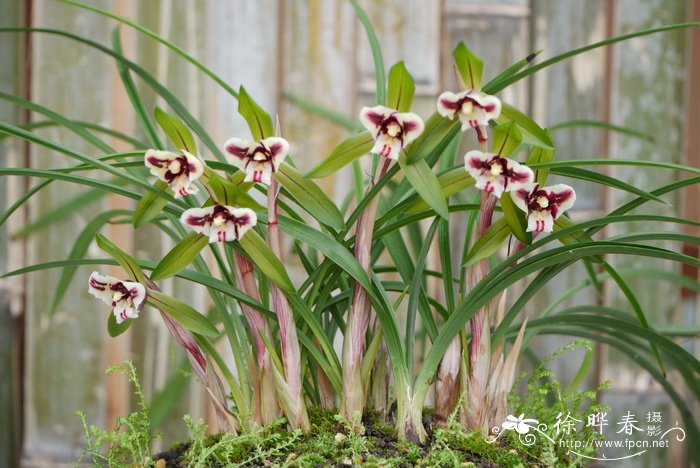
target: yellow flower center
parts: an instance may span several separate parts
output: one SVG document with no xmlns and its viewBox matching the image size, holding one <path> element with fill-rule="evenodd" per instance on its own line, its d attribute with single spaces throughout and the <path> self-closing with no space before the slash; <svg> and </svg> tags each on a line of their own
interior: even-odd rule
<svg viewBox="0 0 700 468">
<path fill-rule="evenodd" d="M 213 225 L 216 227 L 219 227 L 225 224 L 225 220 L 220 216 L 216 216 L 213 221 Z"/>
<path fill-rule="evenodd" d="M 387 134 L 391 137 L 395 137 L 400 133 L 401 129 L 401 127 L 396 123 L 392 123 L 388 125 L 387 130 Z"/>
<path fill-rule="evenodd" d="M 493 165 L 492 163 L 490 170 L 492 175 L 495 176 L 502 174 L 503 170 L 503 169 L 500 163 L 494 163 Z"/>
<path fill-rule="evenodd" d="M 180 161 L 176 159 L 169 163 L 169 170 L 173 173 L 179 173 L 181 169 L 181 165 Z"/>
<path fill-rule="evenodd" d="M 547 197 L 543 196 L 538 196 L 540 197 L 537 197 L 536 201 L 541 208 L 547 208 L 549 204 L 549 201 Z"/>
<path fill-rule="evenodd" d="M 122 297 L 122 293 L 120 292 L 115 292 L 113 295 L 113 302 L 117 302 L 121 300 Z"/>
<path fill-rule="evenodd" d="M 465 101 L 462 105 L 462 113 L 466 114 L 467 115 L 471 114 L 473 112 L 474 106 L 472 102 L 470 101 Z"/>
</svg>

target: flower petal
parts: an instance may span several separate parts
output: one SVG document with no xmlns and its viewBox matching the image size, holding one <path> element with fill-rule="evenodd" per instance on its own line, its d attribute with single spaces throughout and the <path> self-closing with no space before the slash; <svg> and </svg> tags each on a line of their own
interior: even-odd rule
<svg viewBox="0 0 700 468">
<path fill-rule="evenodd" d="M 244 180 L 246 182 L 258 182 L 266 185 L 270 185 L 272 176 L 273 168 L 272 162 L 264 161 L 254 161 L 252 159 L 246 169 L 246 176 Z"/>
<path fill-rule="evenodd" d="M 213 212 L 215 207 L 198 208 L 191 208 L 184 211 L 180 219 L 182 224 L 196 232 L 208 236 L 210 235 L 210 230 Z"/>
<path fill-rule="evenodd" d="M 189 180 L 192 181 L 196 180 L 203 175 L 204 171 L 204 162 L 198 157 L 194 155 L 183 149 L 182 148 L 182 153 L 186 160 L 189 165 L 189 170 L 188 172 Z"/>
<path fill-rule="evenodd" d="M 527 214 L 529 211 L 529 206 L 528 206 L 531 195 L 537 186 L 538 185 L 534 183 L 530 183 L 512 192 L 512 200 L 516 206 Z"/>
<path fill-rule="evenodd" d="M 443 93 L 438 97 L 437 104 L 437 110 L 438 114 L 451 120 L 460 112 L 461 105 L 460 101 L 466 96 L 466 92 L 456 94 L 448 91 Z"/>
<path fill-rule="evenodd" d="M 137 282 L 122 281 L 122 283 L 130 293 L 130 296 L 134 306 L 137 310 L 137 311 L 141 309 L 144 304 L 144 300 L 146 299 L 146 291 L 145 287 L 141 284 Z"/>
<path fill-rule="evenodd" d="M 165 174 L 169 169 L 169 163 L 179 157 L 179 155 L 168 151 L 164 151 L 149 149 L 145 155 L 145 164 L 150 170 L 151 174 L 162 179 L 164 178 Z"/>
<path fill-rule="evenodd" d="M 553 229 L 554 220 L 551 214 L 548 211 L 545 210 L 541 211 L 532 211 L 528 217 L 528 226 L 526 230 L 529 232 L 551 232 Z"/>
<path fill-rule="evenodd" d="M 374 147 L 370 151 L 370 153 L 379 155 L 393 160 L 397 160 L 399 156 L 401 149 L 401 143 L 398 139 L 389 137 L 385 135 L 379 135 L 376 140 Z"/>
<path fill-rule="evenodd" d="M 210 237 L 210 243 L 231 241 L 235 240 L 239 240 L 252 228 L 257 224 L 257 216 L 253 210 L 246 208 L 237 208 L 225 206 L 231 218 L 228 222 L 221 226 L 212 230 Z"/>
<path fill-rule="evenodd" d="M 111 286 L 121 281 L 113 276 L 102 275 L 95 271 L 93 271 L 89 279 L 89 285 L 88 290 L 91 295 L 101 300 L 107 305 L 111 306 L 113 301 L 113 294 L 114 292 L 111 288 Z"/>
<path fill-rule="evenodd" d="M 543 190 L 547 191 L 554 199 L 558 209 L 558 213 L 556 213 L 555 218 L 571 208 L 576 200 L 576 195 L 573 188 L 565 184 L 558 184 L 548 187 L 544 187 Z"/>
<path fill-rule="evenodd" d="M 395 117 L 402 127 L 403 135 L 403 142 L 402 140 L 403 147 L 405 147 L 417 138 L 424 130 L 424 123 L 420 116 L 414 113 L 406 112 L 408 113 L 398 113 Z"/>
<path fill-rule="evenodd" d="M 495 120 L 500 116 L 502 104 L 499 98 L 482 92 L 473 91 L 469 93 L 469 97 L 475 101 L 480 106 L 483 111 L 483 118 L 486 123 L 480 123 L 480 125 L 487 125 L 489 120 Z"/>
<path fill-rule="evenodd" d="M 266 148 L 268 148 L 271 156 L 275 173 L 283 161 L 288 154 L 290 146 L 288 141 L 286 139 L 278 137 L 269 137 L 260 141 Z"/>
<path fill-rule="evenodd" d="M 396 111 L 385 106 L 378 105 L 373 107 L 363 107 L 360 112 L 359 117 L 362 124 L 367 130 L 371 132 L 373 137 L 376 138 L 381 130 L 381 123 L 386 119 L 396 112 Z"/>
<path fill-rule="evenodd" d="M 506 161 L 507 165 L 507 178 L 506 191 L 511 192 L 524 188 L 533 182 L 534 178 L 534 172 L 530 168 L 511 159 L 507 158 L 500 158 Z"/>
<path fill-rule="evenodd" d="M 227 140 L 224 145 L 225 155 L 228 162 L 241 170 L 245 170 L 247 165 L 250 160 L 250 152 L 252 143 L 246 140 L 234 137 Z"/>
</svg>

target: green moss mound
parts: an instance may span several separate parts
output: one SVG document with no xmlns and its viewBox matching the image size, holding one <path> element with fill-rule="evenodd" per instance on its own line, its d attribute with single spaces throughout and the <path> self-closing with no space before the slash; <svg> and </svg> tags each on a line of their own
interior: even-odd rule
<svg viewBox="0 0 700 468">
<path fill-rule="evenodd" d="M 226 434 L 205 436 L 207 428 L 203 422 L 194 423 L 189 417 L 185 419 L 193 435 L 185 450 L 182 445 L 153 457 L 157 467 L 203 467 L 250 466 L 291 467 L 337 466 L 402 467 L 414 466 L 449 467 L 455 466 L 476 467 L 522 467 L 535 465 L 527 454 L 512 446 L 486 443 L 482 432 L 464 432 L 454 420 L 445 427 L 435 428 L 431 431 L 429 441 L 423 446 L 399 440 L 395 429 L 373 410 L 366 410 L 362 422 L 364 433 L 359 434 L 335 414 L 320 407 L 310 407 L 309 412 L 312 428 L 308 434 L 286 430 L 284 420 L 249 433 L 237 436 Z M 424 422 L 428 428 L 432 426 L 431 414 L 426 414 Z"/>
</svg>

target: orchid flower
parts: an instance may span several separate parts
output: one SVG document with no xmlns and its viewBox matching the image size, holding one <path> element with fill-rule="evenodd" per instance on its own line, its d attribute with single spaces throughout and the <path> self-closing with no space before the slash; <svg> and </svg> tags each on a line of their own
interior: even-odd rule
<svg viewBox="0 0 700 468">
<path fill-rule="evenodd" d="M 247 231 L 257 224 L 257 216 L 252 209 L 218 205 L 209 207 L 188 209 L 182 214 L 181 219 L 182 224 L 190 228 L 194 231 L 209 236 L 209 243 L 223 242 L 241 239 Z"/>
<path fill-rule="evenodd" d="M 227 140 L 224 146 L 226 153 L 226 157 L 229 162 L 246 173 L 244 182 L 259 182 L 269 186 L 271 182 L 272 174 L 278 171 L 281 164 L 289 152 L 289 144 L 287 140 L 279 137 L 268 137 L 256 143 L 251 142 L 238 138 L 231 138 Z"/>
<path fill-rule="evenodd" d="M 116 318 L 116 322 L 119 324 L 128 319 L 133 319 L 137 318 L 146 298 L 146 289 L 142 284 L 135 282 L 123 281 L 111 276 L 101 275 L 97 272 L 93 272 L 89 279 L 89 293 L 113 308 L 113 313 Z"/>
<path fill-rule="evenodd" d="M 465 156 L 465 169 L 476 181 L 475 187 L 492 194 L 498 198 L 505 192 L 510 192 L 518 190 L 533 182 L 534 174 L 530 168 L 511 159 L 502 157 L 494 153 L 485 153 L 478 150 L 471 150 Z"/>
<path fill-rule="evenodd" d="M 204 173 L 204 163 L 200 158 L 183 149 L 180 154 L 164 151 L 150 149 L 146 152 L 145 159 L 145 165 L 150 169 L 151 173 L 167 183 L 174 192 L 176 198 L 191 194 L 197 194 L 198 188 L 192 183 L 196 180 Z"/>
<path fill-rule="evenodd" d="M 524 419 L 524 414 L 517 417 L 510 415 L 507 416 L 506 421 L 502 423 L 502 428 L 508 430 L 516 430 L 520 434 L 527 434 L 531 428 L 536 427 L 539 421 L 535 419 Z"/>
<path fill-rule="evenodd" d="M 572 207 L 576 199 L 575 193 L 572 187 L 564 184 L 559 184 L 547 187 L 540 187 L 535 183 L 531 183 L 515 191 L 513 198 L 514 203 L 528 215 L 528 222 L 527 231 L 532 232 L 550 232 L 553 230 L 554 220 L 564 212 Z"/>
<path fill-rule="evenodd" d="M 456 94 L 451 92 L 445 92 L 440 95 L 437 102 L 437 113 L 452 120 L 457 115 L 461 123 L 461 127 L 462 131 L 466 131 L 469 127 L 476 128 L 480 126 L 488 126 L 489 120 L 496 119 L 500 115 L 501 109 L 501 102 L 497 97 L 473 90 L 468 90 Z"/>
<path fill-rule="evenodd" d="M 359 116 L 361 122 L 366 129 L 370 131 L 375 141 L 375 145 L 370 152 L 396 161 L 401 150 L 418 137 L 424 129 L 424 124 L 421 118 L 413 113 L 400 113 L 393 109 L 379 105 L 374 107 L 363 107 Z"/>
</svg>

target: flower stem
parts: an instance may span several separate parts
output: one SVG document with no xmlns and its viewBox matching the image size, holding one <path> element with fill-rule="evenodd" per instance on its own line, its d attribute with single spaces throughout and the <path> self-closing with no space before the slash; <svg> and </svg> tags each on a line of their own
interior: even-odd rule
<svg viewBox="0 0 700 468">
<path fill-rule="evenodd" d="M 288 396 L 288 411 L 293 414 L 286 414 L 292 429 L 301 428 L 307 430 L 310 426 L 302 393 L 301 368 L 301 361 L 299 345 L 292 309 L 285 295 L 275 284 L 271 284 L 271 288 L 273 308 L 277 315 L 279 326 L 279 333 L 286 383 L 290 392 Z M 273 178 L 268 190 L 268 242 L 273 253 L 281 260 L 281 248 L 278 224 L 278 204 L 279 186 L 277 181 Z"/>
<path fill-rule="evenodd" d="M 261 313 L 248 305 L 241 303 L 241 308 L 251 330 L 255 344 L 255 349 L 257 356 L 257 369 L 251 373 L 253 377 L 253 420 L 260 425 L 266 425 L 278 419 L 280 414 L 277 402 L 274 380 L 271 365 L 271 358 L 261 334 L 270 338 L 271 334 L 267 322 Z M 253 266 L 249 259 L 238 252 L 234 252 L 236 264 L 236 283 L 244 292 L 255 300 L 260 301 L 260 297 L 254 274 Z"/>
<path fill-rule="evenodd" d="M 365 401 L 361 373 L 362 359 L 364 351 L 366 331 L 369 325 L 371 306 L 367 292 L 359 282 L 355 282 L 353 298 L 347 321 L 343 347 L 343 392 L 341 404 L 341 413 L 349 421 L 353 421 L 355 413 L 362 412 Z M 358 219 L 356 225 L 354 254 L 363 269 L 369 274 L 371 270 L 371 251 L 374 227 L 379 200 L 378 194 L 374 199 L 370 201 Z M 382 158 L 376 171 L 371 185 L 366 193 L 385 175 L 391 163 L 390 159 Z"/>
</svg>

